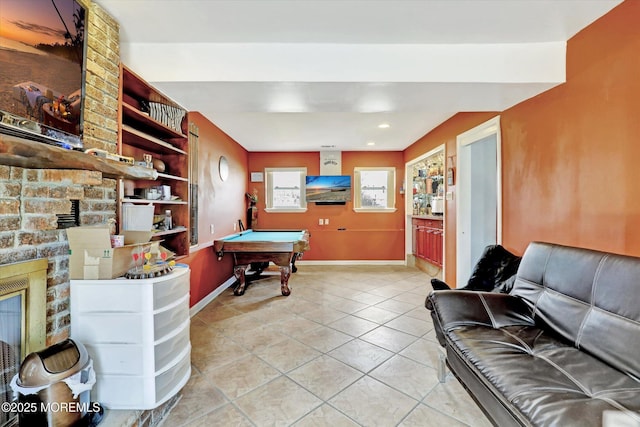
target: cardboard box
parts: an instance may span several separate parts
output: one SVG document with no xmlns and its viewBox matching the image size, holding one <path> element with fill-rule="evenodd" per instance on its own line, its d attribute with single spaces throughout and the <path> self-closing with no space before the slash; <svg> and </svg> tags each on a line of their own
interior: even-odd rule
<svg viewBox="0 0 640 427">
<path fill-rule="evenodd" d="M 146 243 L 149 242 L 153 233 L 152 231 L 141 231 L 125 230 L 122 232 L 124 236 L 124 244 L 126 245 L 142 243 Z"/>
<path fill-rule="evenodd" d="M 96 279 L 111 279 L 123 276 L 130 268 L 134 267 L 134 253 L 142 253 L 150 250 L 151 243 L 132 244 L 116 248 L 111 248 L 109 227 L 72 227 L 66 229 L 70 247 L 69 266 L 70 278 L 91 280 Z"/>
</svg>

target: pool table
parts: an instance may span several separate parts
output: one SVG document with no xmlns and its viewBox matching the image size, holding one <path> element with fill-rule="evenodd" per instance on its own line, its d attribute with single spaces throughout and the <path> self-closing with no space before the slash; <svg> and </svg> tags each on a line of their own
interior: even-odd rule
<svg viewBox="0 0 640 427">
<path fill-rule="evenodd" d="M 270 261 L 279 266 L 281 278 L 281 295 L 288 296 L 291 292 L 288 282 L 291 273 L 296 271 L 295 262 L 296 258 L 300 258 L 304 252 L 310 249 L 309 242 L 309 234 L 307 230 L 267 230 L 259 229 L 255 230 L 249 229 L 214 241 L 214 250 L 220 261 L 226 252 L 233 255 L 234 263 L 234 274 L 239 283 L 234 291 L 234 295 L 244 295 L 246 284 L 245 272 L 250 265 L 258 265 L 261 271 Z"/>
</svg>

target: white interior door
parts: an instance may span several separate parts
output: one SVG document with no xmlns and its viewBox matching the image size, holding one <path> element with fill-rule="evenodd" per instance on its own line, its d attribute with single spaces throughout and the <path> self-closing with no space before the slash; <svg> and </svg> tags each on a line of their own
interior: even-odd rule
<svg viewBox="0 0 640 427">
<path fill-rule="evenodd" d="M 457 222 L 456 276 L 458 287 L 466 285 L 473 268 L 487 245 L 501 243 L 501 174 L 500 131 L 499 116 L 462 134 L 457 136 L 457 169 L 458 181 L 456 186 Z"/>
</svg>

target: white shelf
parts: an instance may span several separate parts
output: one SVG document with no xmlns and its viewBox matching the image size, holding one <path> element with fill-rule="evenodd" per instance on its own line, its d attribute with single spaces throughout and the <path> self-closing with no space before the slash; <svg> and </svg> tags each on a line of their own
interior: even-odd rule
<svg viewBox="0 0 640 427">
<path fill-rule="evenodd" d="M 181 177 L 163 173 L 158 173 L 158 178 L 161 178 L 173 180 L 187 182 L 189 181 L 188 178 Z"/>
<path fill-rule="evenodd" d="M 146 204 L 161 204 L 172 205 L 170 204 L 177 205 L 186 205 L 188 202 L 181 200 L 161 200 L 141 199 L 127 198 L 123 198 L 122 201 L 123 203 Z"/>
</svg>

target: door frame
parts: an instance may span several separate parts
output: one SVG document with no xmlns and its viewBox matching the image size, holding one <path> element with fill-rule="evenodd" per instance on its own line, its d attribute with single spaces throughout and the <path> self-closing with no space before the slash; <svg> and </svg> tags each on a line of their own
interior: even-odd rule
<svg viewBox="0 0 640 427">
<path fill-rule="evenodd" d="M 405 217 L 406 221 L 405 226 L 405 265 L 409 264 L 408 259 L 412 252 L 412 242 L 413 238 L 412 231 L 413 205 L 413 182 L 412 169 L 415 164 L 441 151 L 446 159 L 446 144 L 441 144 L 427 152 L 405 163 L 405 179 L 404 183 L 405 195 Z M 444 255 L 446 252 L 446 240 L 444 237 L 444 232 L 446 224 L 446 203 L 443 212 L 443 260 L 442 273 L 444 277 L 446 258 Z M 446 163 L 442 166 L 446 167 Z"/>
<path fill-rule="evenodd" d="M 467 278 L 461 276 L 460 272 L 463 262 L 471 262 L 463 258 L 464 251 L 461 250 L 464 244 L 471 240 L 463 239 L 463 223 L 468 223 L 472 213 L 472 208 L 465 203 L 470 189 L 460 185 L 462 176 L 471 169 L 468 164 L 462 164 L 462 156 L 460 155 L 463 149 L 467 149 L 469 145 L 480 141 L 490 136 L 494 135 L 496 140 L 496 243 L 502 244 L 502 181 L 501 150 L 500 116 L 499 115 L 461 134 L 456 137 L 457 148 L 456 161 L 457 174 L 456 203 L 456 281 L 459 287 L 465 285 Z"/>
</svg>

